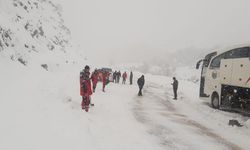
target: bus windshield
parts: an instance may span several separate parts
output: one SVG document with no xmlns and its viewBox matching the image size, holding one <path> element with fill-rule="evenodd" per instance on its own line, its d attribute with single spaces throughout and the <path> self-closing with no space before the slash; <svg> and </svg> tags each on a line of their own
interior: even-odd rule
<svg viewBox="0 0 250 150">
<path fill-rule="evenodd" d="M 216 55 L 217 53 L 218 52 L 214 52 L 212 53 L 211 53 L 205 56 L 205 59 L 203 61 L 203 67 L 208 67 L 212 57 Z"/>
</svg>

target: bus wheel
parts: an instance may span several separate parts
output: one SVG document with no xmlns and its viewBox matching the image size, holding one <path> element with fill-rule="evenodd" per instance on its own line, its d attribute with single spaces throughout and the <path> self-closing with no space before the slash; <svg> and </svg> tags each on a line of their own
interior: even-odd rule
<svg viewBox="0 0 250 150">
<path fill-rule="evenodd" d="M 212 96 L 211 100 L 211 104 L 213 108 L 218 109 L 219 109 L 219 97 L 217 93 L 214 93 Z"/>
</svg>

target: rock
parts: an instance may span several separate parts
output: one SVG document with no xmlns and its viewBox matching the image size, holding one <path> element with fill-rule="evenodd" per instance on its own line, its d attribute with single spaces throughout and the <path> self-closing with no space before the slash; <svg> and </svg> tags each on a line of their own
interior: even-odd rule
<svg viewBox="0 0 250 150">
<path fill-rule="evenodd" d="M 234 125 L 238 127 L 242 127 L 243 125 L 238 122 L 238 120 L 232 119 L 231 121 L 230 119 L 228 125 L 234 126 Z"/>
</svg>

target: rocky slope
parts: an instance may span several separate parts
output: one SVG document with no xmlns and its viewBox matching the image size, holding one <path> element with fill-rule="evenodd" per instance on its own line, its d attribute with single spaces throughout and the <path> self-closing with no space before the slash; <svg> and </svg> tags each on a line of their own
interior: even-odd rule
<svg viewBox="0 0 250 150">
<path fill-rule="evenodd" d="M 0 0 L 0 57 L 8 57 L 12 60 L 20 63 L 24 65 L 38 65 L 48 69 L 48 64 L 58 65 L 62 63 L 73 63 L 75 62 L 69 58 L 73 55 L 76 55 L 72 47 L 70 31 L 64 24 L 64 21 L 61 14 L 62 13 L 62 9 L 60 5 L 55 4 L 51 1 L 47 0 Z"/>
</svg>

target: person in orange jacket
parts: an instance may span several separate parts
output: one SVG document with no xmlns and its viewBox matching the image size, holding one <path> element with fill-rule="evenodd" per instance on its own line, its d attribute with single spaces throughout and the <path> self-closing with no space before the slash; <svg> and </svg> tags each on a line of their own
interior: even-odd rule
<svg viewBox="0 0 250 150">
<path fill-rule="evenodd" d="M 90 75 L 90 69 L 88 65 L 86 65 L 84 69 L 80 74 L 80 94 L 82 97 L 82 104 L 81 102 L 82 109 L 86 111 L 87 112 L 88 112 L 90 101 L 91 96 L 90 98 L 91 94 L 92 96 L 91 82 L 89 77 Z"/>
<path fill-rule="evenodd" d="M 93 86 L 93 91 L 94 93 L 97 85 L 98 79 L 98 72 L 95 68 L 95 71 L 92 73 L 91 78 Z"/>
</svg>

